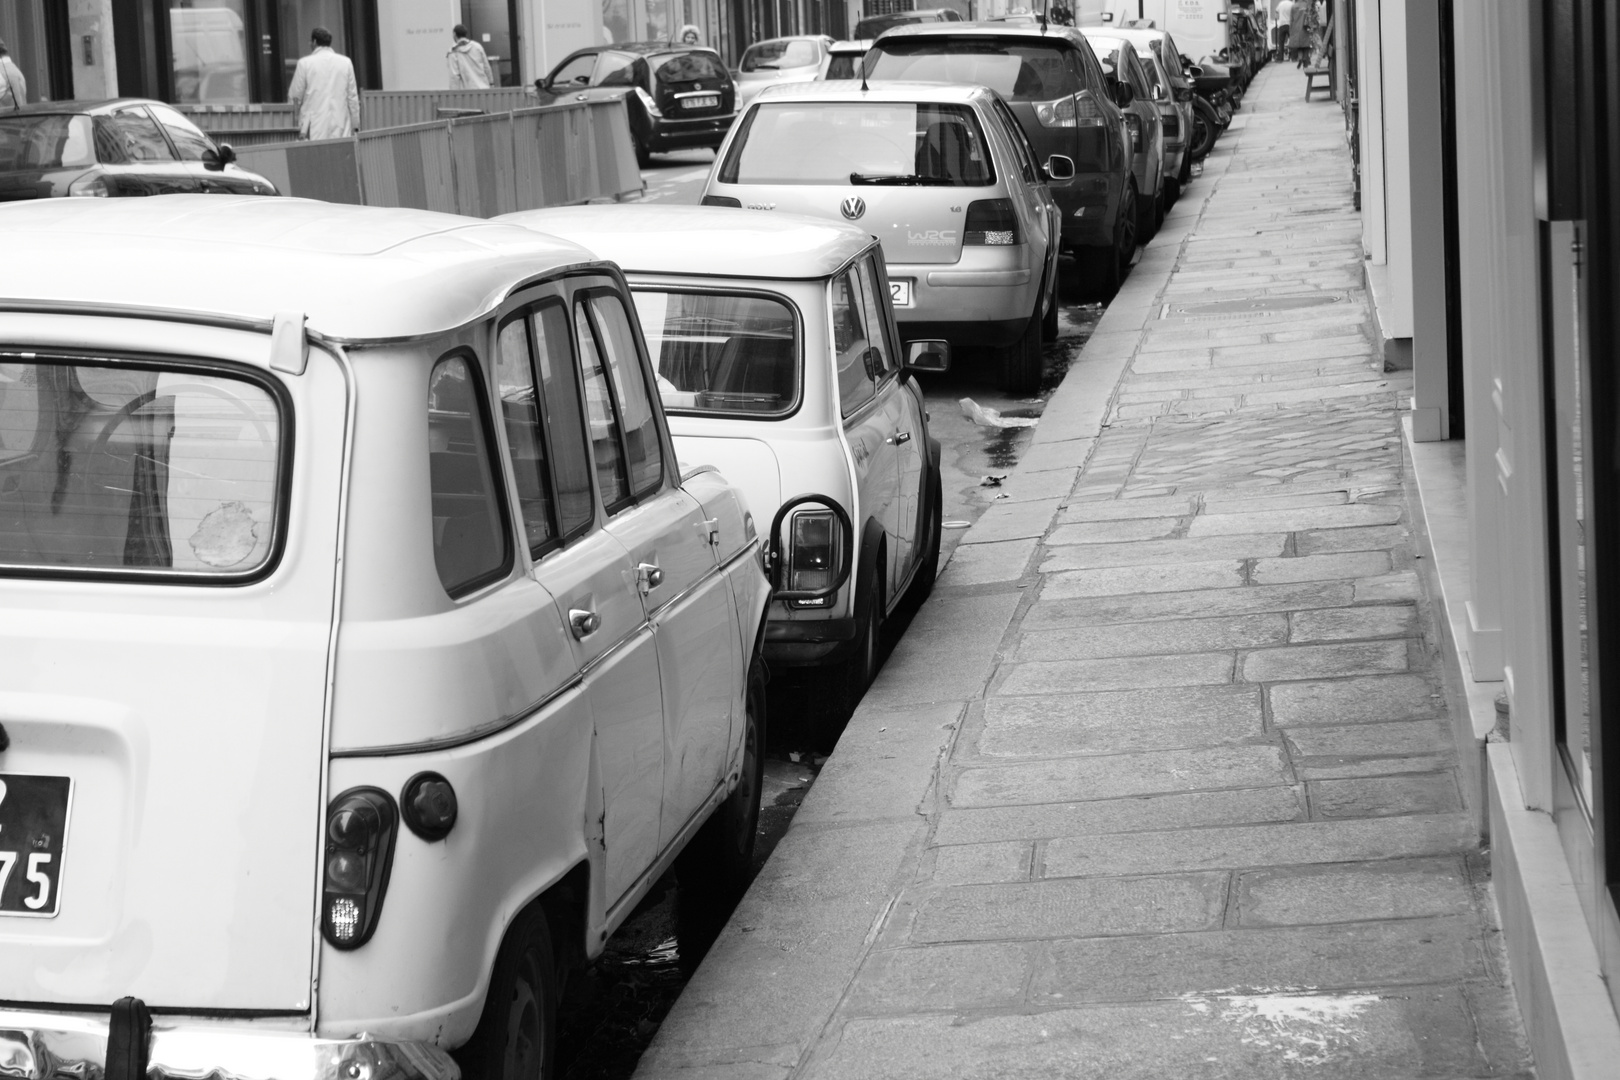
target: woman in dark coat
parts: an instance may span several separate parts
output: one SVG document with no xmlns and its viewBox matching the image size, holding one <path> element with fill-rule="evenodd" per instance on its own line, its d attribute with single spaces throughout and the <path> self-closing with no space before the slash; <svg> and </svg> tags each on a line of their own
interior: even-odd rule
<svg viewBox="0 0 1620 1080">
<path fill-rule="evenodd" d="M 1288 47 L 1298 67 L 1302 68 L 1306 65 L 1312 46 L 1308 25 L 1309 2 L 1296 2 L 1291 14 L 1288 41 Z"/>
</svg>

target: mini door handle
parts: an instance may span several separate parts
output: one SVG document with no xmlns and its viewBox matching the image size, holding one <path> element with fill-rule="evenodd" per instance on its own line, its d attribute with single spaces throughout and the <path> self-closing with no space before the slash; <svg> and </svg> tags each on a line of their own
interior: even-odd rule
<svg viewBox="0 0 1620 1080">
<path fill-rule="evenodd" d="M 574 608 L 569 610 L 569 621 L 572 632 L 576 639 L 583 639 L 596 631 L 601 626 L 601 618 L 596 612 L 586 609 Z"/>
<path fill-rule="evenodd" d="M 900 445 L 909 442 L 912 437 L 911 432 L 900 432 L 890 437 L 887 441 L 892 445 Z"/>
<path fill-rule="evenodd" d="M 664 574 L 660 567 L 644 562 L 637 565 L 637 574 L 638 580 L 644 592 L 648 592 L 659 587 L 664 579 Z"/>
</svg>

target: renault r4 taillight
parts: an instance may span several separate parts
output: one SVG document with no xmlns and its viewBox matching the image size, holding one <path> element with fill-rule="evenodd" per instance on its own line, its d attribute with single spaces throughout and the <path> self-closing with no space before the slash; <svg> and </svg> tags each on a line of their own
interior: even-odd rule
<svg viewBox="0 0 1620 1080">
<path fill-rule="evenodd" d="M 322 930 L 325 939 L 336 948 L 347 950 L 359 947 L 369 940 L 377 925 L 390 874 L 399 817 L 393 799 L 387 792 L 369 786 L 345 791 L 332 801 L 327 811 L 323 865 Z"/>
</svg>

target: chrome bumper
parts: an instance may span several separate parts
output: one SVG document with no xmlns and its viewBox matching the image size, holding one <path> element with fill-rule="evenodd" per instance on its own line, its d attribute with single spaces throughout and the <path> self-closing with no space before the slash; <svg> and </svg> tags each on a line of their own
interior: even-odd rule
<svg viewBox="0 0 1620 1080">
<path fill-rule="evenodd" d="M 293 1033 L 249 1030 L 214 1021 L 182 1021 L 158 1016 L 153 1022 L 146 1080 L 460 1080 L 460 1070 L 446 1050 L 423 1042 L 383 1042 L 362 1034 L 350 1039 L 328 1039 Z M 106 1062 L 109 1025 L 106 1016 L 0 1011 L 0 1077 L 27 1080 L 101 1080 Z"/>
</svg>

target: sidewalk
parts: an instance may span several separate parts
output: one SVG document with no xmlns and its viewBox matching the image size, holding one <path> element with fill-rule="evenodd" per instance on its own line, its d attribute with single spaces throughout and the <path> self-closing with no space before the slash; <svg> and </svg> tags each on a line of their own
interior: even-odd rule
<svg viewBox="0 0 1620 1080">
<path fill-rule="evenodd" d="M 1299 72 L 1274 64 L 1257 79 L 1237 120 L 1150 247 L 1047 409 L 1007 495 L 975 524 L 860 709 L 787 834 L 642 1059 L 640 1079 L 831 1077 L 1368 1078 L 1528 1076 L 1531 1065 L 1506 970 L 1472 790 L 1460 777 L 1405 496 L 1398 410 L 1408 377 L 1383 374 L 1373 356 L 1341 114 L 1332 102 L 1304 103 Z"/>
</svg>

